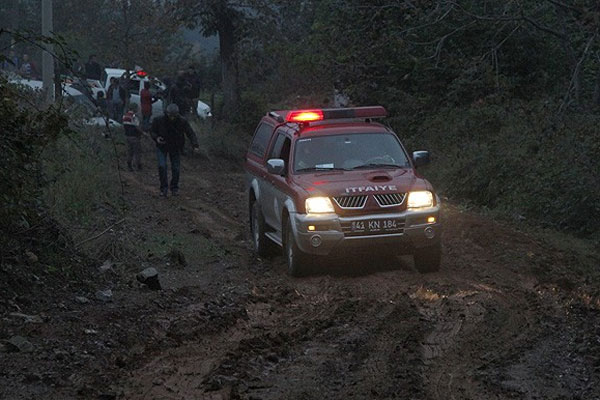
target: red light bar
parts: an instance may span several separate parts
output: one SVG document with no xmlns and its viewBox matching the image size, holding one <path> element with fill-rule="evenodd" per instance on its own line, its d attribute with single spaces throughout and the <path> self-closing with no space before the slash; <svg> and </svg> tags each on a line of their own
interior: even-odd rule
<svg viewBox="0 0 600 400">
<path fill-rule="evenodd" d="M 316 110 L 299 110 L 290 112 L 286 118 L 287 122 L 305 122 L 320 121 L 324 119 L 323 110 L 314 109 Z"/>
<path fill-rule="evenodd" d="M 290 111 L 287 115 L 285 119 L 286 122 L 296 122 L 300 123 L 339 119 L 364 118 L 382 118 L 387 116 L 387 112 L 383 106 L 370 106 L 368 107 L 342 108 L 330 109 L 321 109 L 299 110 Z"/>
<path fill-rule="evenodd" d="M 140 70 L 136 72 L 136 75 L 140 77 L 146 77 L 148 75 L 147 72 L 143 71 L 144 70 Z"/>
</svg>

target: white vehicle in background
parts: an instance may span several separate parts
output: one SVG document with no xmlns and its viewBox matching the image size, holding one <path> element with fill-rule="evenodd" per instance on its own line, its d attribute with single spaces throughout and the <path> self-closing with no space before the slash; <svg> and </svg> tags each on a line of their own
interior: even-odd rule
<svg viewBox="0 0 600 400">
<path fill-rule="evenodd" d="M 98 115 L 99 113 L 97 106 L 82 92 L 68 83 L 62 83 L 62 96 L 66 104 L 65 112 L 72 116 L 78 116 L 77 120 L 84 125 L 91 126 L 105 126 L 107 122 L 104 117 Z M 41 94 L 43 87 L 43 81 L 26 79 L 18 77 L 9 80 L 9 83 L 32 90 Z M 118 122 L 108 118 L 108 124 L 112 127 L 122 126 Z"/>
<path fill-rule="evenodd" d="M 212 116 L 211 110 L 210 106 L 203 102 L 199 100 L 198 101 L 196 111 L 197 115 L 202 119 L 205 119 Z"/>
<path fill-rule="evenodd" d="M 150 90 L 154 98 L 160 94 L 166 95 L 167 89 L 166 85 L 156 78 L 150 78 L 147 72 L 137 67 L 135 71 L 129 71 L 129 102 L 137 104 L 141 109 L 140 97 L 141 91 L 144 87 L 144 82 L 150 81 Z M 110 68 L 105 68 L 100 81 L 93 81 L 87 80 L 95 99 L 99 91 L 104 91 L 106 97 L 111 78 L 121 79 L 126 77 L 128 73 L 126 69 Z M 211 110 L 210 106 L 198 99 L 195 112 L 202 120 L 212 116 Z M 166 106 L 162 99 L 158 98 L 152 105 L 152 118 L 163 115 Z"/>
</svg>

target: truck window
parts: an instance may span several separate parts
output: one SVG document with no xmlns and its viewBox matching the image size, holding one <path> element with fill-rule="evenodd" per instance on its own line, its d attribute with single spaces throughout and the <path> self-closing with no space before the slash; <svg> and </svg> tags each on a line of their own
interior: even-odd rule
<svg viewBox="0 0 600 400">
<path fill-rule="evenodd" d="M 271 159 L 280 159 L 284 160 L 285 164 L 285 172 L 287 172 L 289 162 L 291 145 L 291 139 L 284 134 L 280 132 L 278 135 L 274 145 L 268 158 Z"/>
<path fill-rule="evenodd" d="M 261 123 L 257 129 L 254 136 L 252 143 L 250 147 L 250 152 L 262 158 L 265 154 L 269 141 L 273 127 L 265 123 Z"/>
</svg>

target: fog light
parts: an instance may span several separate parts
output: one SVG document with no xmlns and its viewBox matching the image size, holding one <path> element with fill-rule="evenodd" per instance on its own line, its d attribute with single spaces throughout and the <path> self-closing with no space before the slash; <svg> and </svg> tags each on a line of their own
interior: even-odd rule
<svg viewBox="0 0 600 400">
<path fill-rule="evenodd" d="M 321 245 L 322 241 L 321 237 L 318 235 L 313 235 L 310 240 L 313 247 L 318 247 Z"/>
<path fill-rule="evenodd" d="M 309 225 L 308 227 L 308 231 L 315 231 L 316 229 L 317 228 L 313 225 Z"/>
<path fill-rule="evenodd" d="M 428 227 L 426 228 L 425 228 L 424 232 L 427 239 L 433 239 L 435 236 L 435 232 L 433 228 L 429 227 Z"/>
<path fill-rule="evenodd" d="M 427 222 L 430 223 L 434 223 L 436 222 L 436 218 L 433 216 L 431 216 L 427 218 Z"/>
</svg>

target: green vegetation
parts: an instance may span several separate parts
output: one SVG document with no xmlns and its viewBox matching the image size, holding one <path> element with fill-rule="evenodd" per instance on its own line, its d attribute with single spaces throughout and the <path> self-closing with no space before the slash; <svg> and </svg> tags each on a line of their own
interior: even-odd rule
<svg viewBox="0 0 600 400">
<path fill-rule="evenodd" d="M 103 214 L 107 214 L 111 219 L 123 212 L 124 205 L 120 197 L 120 186 L 114 151 L 111 141 L 104 138 L 100 129 L 87 127 L 79 132 L 61 138 L 49 146 L 45 151 L 43 157 L 43 165 L 47 183 L 45 189 L 46 203 L 57 219 L 62 223 L 68 226 L 77 226 L 84 229 L 98 224 L 98 220 Z M 119 141 L 119 148 L 123 147 Z M 108 213 L 99 212 L 104 210 Z"/>
<path fill-rule="evenodd" d="M 596 221 L 600 215 L 600 187 L 597 156 L 600 150 L 600 142 L 597 128 L 600 118 L 594 115 L 569 115 L 556 127 L 550 126 L 548 105 L 524 103 L 511 106 L 490 104 L 443 108 L 423 119 L 422 125 L 412 131 L 399 127 L 395 130 L 402 136 L 407 135 L 407 145 L 414 150 L 424 148 L 433 151 L 434 162 L 425 172 L 444 195 L 456 200 L 461 200 L 488 209 L 517 221 L 525 220 L 538 225 L 568 230 L 582 234 L 592 234 L 599 231 Z"/>
<path fill-rule="evenodd" d="M 600 217 L 599 145 L 600 65 L 600 9 L 594 0 L 456 1 L 402 2 L 351 0 L 312 0 L 297 2 L 278 0 L 214 0 L 206 1 L 176 0 L 147 9 L 140 0 L 114 11 L 113 23 L 106 23 L 113 15 L 102 11 L 94 29 L 70 17 L 69 6 L 89 19 L 87 4 L 69 0 L 56 11 L 65 35 L 90 50 L 84 43 L 94 43 L 94 50 L 102 57 L 114 56 L 124 62 L 141 61 L 154 69 L 172 71 L 187 65 L 164 61 L 178 38 L 170 29 L 174 18 L 207 35 L 217 32 L 221 35 L 220 73 L 215 59 L 203 62 L 202 90 L 213 89 L 219 76 L 226 77 L 216 92 L 214 110 L 216 122 L 199 126 L 201 143 L 208 156 L 241 161 L 247 141 L 261 115 L 269 109 L 293 107 L 318 107 L 332 104 L 335 89 L 349 96 L 352 105 L 383 104 L 391 114 L 388 121 L 412 150 L 427 149 L 433 153 L 434 164 L 425 171 L 445 196 L 512 218 L 595 238 L 600 234 L 597 222 Z M 158 57 L 139 43 L 154 23 L 161 29 L 156 38 Z M 78 219 L 90 212 L 89 201 L 107 202 L 94 192 L 71 211 Z M 131 32 L 137 39 L 130 43 L 119 24 L 127 16 L 138 16 Z M 111 10 L 114 0 L 94 0 L 98 10 Z M 35 9 L 33 1 L 20 2 L 22 11 Z M 34 25 L 33 13 L 22 25 Z M 85 197 L 75 186 L 69 190 Z M 76 203 L 73 197 L 64 204 Z"/>
<path fill-rule="evenodd" d="M 245 154 L 250 138 L 246 131 L 239 125 L 220 121 L 213 123 L 210 121 L 191 122 L 193 127 L 198 134 L 199 143 L 201 150 L 207 158 L 219 157 L 236 163 L 241 161 Z"/>
<path fill-rule="evenodd" d="M 383 104 L 390 113 L 389 123 L 412 150 L 427 149 L 433 153 L 434 163 L 425 172 L 444 195 L 509 217 L 596 238 L 600 235 L 597 221 L 600 217 L 599 143 L 600 61 L 595 55 L 600 51 L 600 10 L 596 1 L 457 1 L 403 2 L 326 0 L 297 2 L 279 11 L 287 23 L 268 26 L 255 34 L 258 43 L 241 50 L 241 82 L 259 98 L 269 99 L 268 104 L 321 107 L 326 96 L 331 100 L 334 88 L 348 94 L 353 105 Z M 256 66 L 256 58 L 265 61 Z"/>
<path fill-rule="evenodd" d="M 177 254 L 183 254 L 187 261 L 193 260 L 196 263 L 200 262 L 205 263 L 221 260 L 224 255 L 224 251 L 211 240 L 199 235 L 180 233 L 174 234 L 156 233 L 151 236 L 141 243 L 141 247 L 138 249 L 139 253 L 149 259 L 157 257 L 162 258 L 166 257 L 170 258 L 173 263 L 180 263 L 183 261 L 177 259 Z"/>
<path fill-rule="evenodd" d="M 0 254 L 3 258 L 13 251 L 19 249 L 30 232 L 47 223 L 47 216 L 40 197 L 43 178 L 39 158 L 44 149 L 67 129 L 67 120 L 58 107 L 41 108 L 40 104 L 28 100 L 29 93 L 18 90 L 8 85 L 4 79 L 0 77 L 0 152 L 3 164 L 0 170 L 0 195 L 2 202 L 0 209 L 0 219 L 2 223 L 0 238 L 3 244 Z"/>
</svg>

